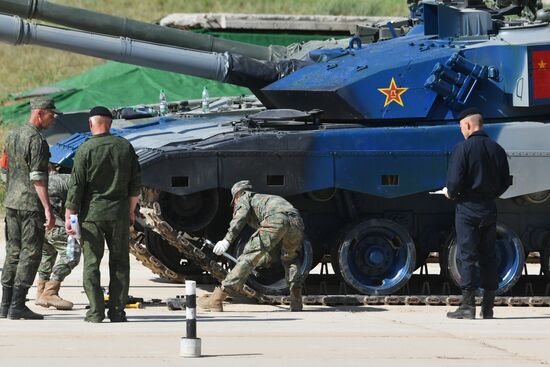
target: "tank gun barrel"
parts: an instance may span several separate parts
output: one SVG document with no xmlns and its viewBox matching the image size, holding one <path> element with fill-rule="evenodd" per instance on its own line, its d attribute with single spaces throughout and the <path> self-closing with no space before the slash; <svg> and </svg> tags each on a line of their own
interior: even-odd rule
<svg viewBox="0 0 550 367">
<path fill-rule="evenodd" d="M 247 87 L 256 90 L 278 79 L 277 71 L 267 64 L 261 61 L 240 55 L 233 55 L 229 53 L 213 53 L 197 51 L 133 40 L 128 38 L 108 36 L 79 31 L 54 27 L 26 22 L 16 16 L 0 15 L 0 42 L 16 45 L 31 44 L 80 54 L 95 57 L 189 75 Z"/>
<path fill-rule="evenodd" d="M 25 19 L 36 19 L 75 29 L 120 37 L 126 37 L 153 43 L 170 45 L 185 48 L 210 52 L 228 52 L 262 60 L 276 60 L 286 55 L 286 48 L 282 46 L 274 46 L 266 47 L 240 42 L 222 39 L 189 31 L 166 27 L 130 19 L 49 2 L 45 0 L 0 0 L 0 13 L 18 16 Z"/>
</svg>

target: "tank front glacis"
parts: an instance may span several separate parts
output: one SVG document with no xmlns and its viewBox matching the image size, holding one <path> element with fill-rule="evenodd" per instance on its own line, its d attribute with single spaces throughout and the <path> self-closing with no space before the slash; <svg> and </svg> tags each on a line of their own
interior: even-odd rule
<svg viewBox="0 0 550 367">
<path fill-rule="evenodd" d="M 427 1 L 414 10 L 424 17 L 407 35 L 369 45 L 352 39 L 348 48 L 315 51 L 297 62 L 262 62 L 225 54 L 222 59 L 230 61 L 221 79 L 231 83 L 262 85 L 254 91 L 272 115 L 233 111 L 223 113 L 210 105 L 210 113 L 174 114 L 149 124 L 116 130 L 134 145 L 142 166 L 144 189 L 141 202 L 144 218 L 141 229 L 149 239 L 153 231 L 161 235 L 144 245 L 167 270 L 148 264 L 156 273 L 171 271 L 181 277 L 197 274 L 197 265 L 220 281 L 226 273 L 210 250 L 202 246 L 201 238 L 221 239 L 231 217 L 229 189 L 237 180 L 250 179 L 256 191 L 282 195 L 300 209 L 306 224 L 307 243 L 301 265 L 330 261 L 337 276 L 310 276 L 311 282 L 321 281 L 328 293 L 393 294 L 399 291 L 402 297 L 388 298 L 386 302 L 428 303 L 449 302 L 447 295 L 458 294 L 454 232 L 454 203 L 440 196 L 427 194 L 444 186 L 448 160 L 454 145 L 463 139 L 455 117 L 465 107 L 477 107 L 485 114 L 487 133 L 507 150 L 514 183 L 498 202 L 499 222 L 497 232 L 500 281 L 498 293 L 525 296 L 537 295 L 549 305 L 543 277 L 521 277 L 526 254 L 538 253 L 543 272 L 550 277 L 549 233 L 550 184 L 548 155 L 550 151 L 550 31 L 548 24 L 518 19 L 504 21 L 501 15 L 518 9 L 466 9 Z M 285 289 L 278 263 L 254 276 L 243 294 L 267 301 L 266 294 L 283 294 Z M 438 252 L 442 275 L 410 275 Z M 67 150 L 75 152 L 79 139 Z M 355 298 L 361 302 L 376 302 L 368 298 Z"/>
</svg>

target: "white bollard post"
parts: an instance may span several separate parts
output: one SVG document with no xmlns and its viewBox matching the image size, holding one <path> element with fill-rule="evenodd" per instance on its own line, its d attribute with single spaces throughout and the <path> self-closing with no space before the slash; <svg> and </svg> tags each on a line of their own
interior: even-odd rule
<svg viewBox="0 0 550 367">
<path fill-rule="evenodd" d="M 186 295 L 186 337 L 182 337 L 180 341 L 180 356 L 185 357 L 201 357 L 201 339 L 197 338 L 196 331 L 196 281 L 185 281 Z"/>
</svg>

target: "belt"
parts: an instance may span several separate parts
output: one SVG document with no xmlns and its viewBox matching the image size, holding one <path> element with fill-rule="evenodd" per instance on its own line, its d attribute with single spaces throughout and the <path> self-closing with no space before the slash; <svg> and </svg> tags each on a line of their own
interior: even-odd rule
<svg viewBox="0 0 550 367">
<path fill-rule="evenodd" d="M 459 197 L 459 201 L 466 201 L 481 202 L 492 201 L 496 199 L 496 194 L 494 193 L 479 193 L 471 192 L 469 193 L 465 193 Z"/>
</svg>

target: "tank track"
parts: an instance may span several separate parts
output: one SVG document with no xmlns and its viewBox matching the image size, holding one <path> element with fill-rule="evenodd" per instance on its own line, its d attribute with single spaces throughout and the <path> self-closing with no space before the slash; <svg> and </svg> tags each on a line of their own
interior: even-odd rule
<svg viewBox="0 0 550 367">
<path fill-rule="evenodd" d="M 364 305 L 368 306 L 381 305 L 411 305 L 458 306 L 461 302 L 461 296 L 403 296 L 399 295 L 377 296 L 353 295 L 314 295 L 312 296 L 304 296 L 303 303 L 307 305 L 346 306 L 360 306 Z M 531 306 L 546 307 L 550 306 L 550 297 L 500 297 L 496 296 L 494 306 Z M 279 304 L 289 304 L 287 297 L 281 297 Z M 476 297 L 476 304 L 481 306 L 481 297 Z"/>
<path fill-rule="evenodd" d="M 178 282 L 182 282 L 186 279 L 179 274 L 167 268 L 164 264 L 148 251 L 143 241 L 145 237 L 143 233 L 134 229 L 130 233 L 130 247 L 129 245 L 130 252 L 136 259 L 155 274 L 170 281 Z"/>
<path fill-rule="evenodd" d="M 145 218 L 147 225 L 163 237 L 166 242 L 173 246 L 189 260 L 197 264 L 219 283 L 227 276 L 227 270 L 217 261 L 201 250 L 203 239 L 174 230 L 163 217 L 159 201 L 160 190 L 144 187 L 141 194 L 140 205 L 140 212 Z M 305 286 L 303 301 L 306 305 L 342 306 L 411 305 L 455 306 L 460 304 L 462 296 L 454 295 L 431 295 L 427 292 L 421 291 L 424 295 L 405 294 L 399 295 L 370 295 L 348 294 L 345 284 L 340 283 L 339 290 L 334 294 L 328 294 L 325 282 L 321 280 L 318 294 L 312 292 L 312 287 Z M 164 278 L 180 282 L 185 281 L 184 277 L 170 270 L 148 251 L 143 242 L 144 236 L 142 232 L 134 231 L 131 234 L 130 250 L 134 256 L 154 273 Z M 550 306 L 550 287 L 546 286 L 545 296 L 496 296 L 495 301 L 495 306 L 531 306 L 546 307 Z M 288 296 L 277 296 L 264 294 L 246 285 L 239 293 L 246 298 L 253 299 L 260 303 L 286 305 L 290 303 Z M 476 296 L 476 303 L 481 304 L 481 298 Z M 422 289 L 430 287 L 425 282 Z M 446 284 L 447 292 L 451 291 Z"/>
</svg>

